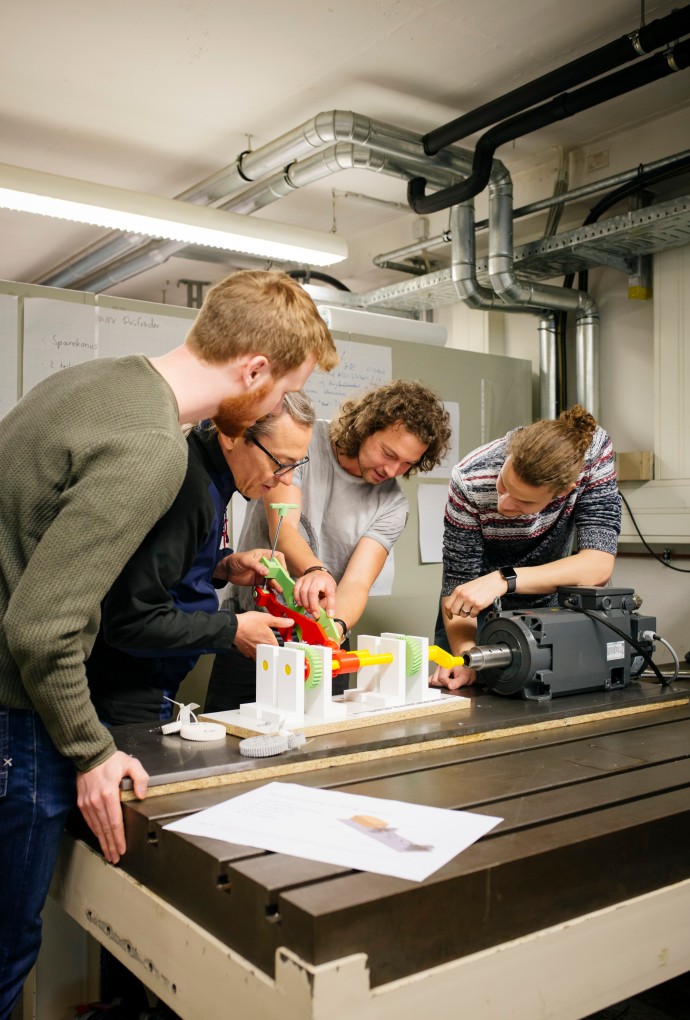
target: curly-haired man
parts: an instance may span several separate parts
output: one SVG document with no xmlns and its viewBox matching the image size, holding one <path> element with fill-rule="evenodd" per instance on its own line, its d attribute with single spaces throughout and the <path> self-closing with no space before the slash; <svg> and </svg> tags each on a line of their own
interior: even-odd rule
<svg viewBox="0 0 690 1020">
<path fill-rule="evenodd" d="M 448 448 L 450 436 L 449 416 L 438 397 L 420 382 L 396 380 L 343 403 L 333 421 L 317 420 L 309 450 L 310 462 L 294 473 L 293 485 L 283 492 L 284 501 L 298 505 L 282 520 L 277 549 L 284 554 L 289 570 L 296 579 L 294 600 L 316 614 L 320 606 L 333 616 L 344 639 L 363 614 L 371 588 L 382 569 L 388 554 L 406 526 L 408 503 L 396 479 L 431 470 L 439 463 Z M 213 666 L 205 711 L 222 711 L 254 699 L 255 663 L 232 652 L 217 658 Z M 277 512 L 271 511 L 267 501 L 250 504 L 238 545 L 240 549 L 270 545 L 277 526 Z M 251 592 L 237 589 L 234 595 L 242 610 L 252 609 Z"/>
</svg>

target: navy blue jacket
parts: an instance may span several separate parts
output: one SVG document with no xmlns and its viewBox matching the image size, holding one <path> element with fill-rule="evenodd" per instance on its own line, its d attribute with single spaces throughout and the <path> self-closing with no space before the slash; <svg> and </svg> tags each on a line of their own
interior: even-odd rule
<svg viewBox="0 0 690 1020">
<path fill-rule="evenodd" d="M 233 550 L 221 548 L 227 503 L 237 488 L 214 431 L 196 428 L 188 436 L 188 464 L 185 480 L 171 508 L 157 523 L 133 555 L 104 600 L 99 634 L 86 666 L 92 698 L 103 721 L 112 724 L 155 718 L 169 718 L 173 707 L 162 696 L 175 697 L 178 686 L 202 654 L 228 651 L 235 637 L 237 622 L 234 613 L 220 610 L 212 575 L 219 560 Z"/>
</svg>

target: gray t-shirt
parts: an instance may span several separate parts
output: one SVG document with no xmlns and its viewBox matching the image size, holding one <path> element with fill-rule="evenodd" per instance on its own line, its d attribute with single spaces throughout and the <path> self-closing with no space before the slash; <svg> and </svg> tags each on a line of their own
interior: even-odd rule
<svg viewBox="0 0 690 1020">
<path fill-rule="evenodd" d="M 337 581 L 341 579 L 357 544 L 362 537 L 373 538 L 389 552 L 404 529 L 408 514 L 408 502 L 395 478 L 376 486 L 352 475 L 340 466 L 333 452 L 327 420 L 317 420 L 309 450 L 310 462 L 294 472 L 294 484 L 301 488 L 302 500 L 299 531 L 317 557 L 331 572 Z M 261 500 L 249 502 L 237 549 L 242 550 L 272 546 L 263 504 Z M 254 609 L 251 586 L 232 586 L 231 595 L 242 610 Z M 279 490 L 275 489 L 275 501 L 280 502 Z"/>
</svg>

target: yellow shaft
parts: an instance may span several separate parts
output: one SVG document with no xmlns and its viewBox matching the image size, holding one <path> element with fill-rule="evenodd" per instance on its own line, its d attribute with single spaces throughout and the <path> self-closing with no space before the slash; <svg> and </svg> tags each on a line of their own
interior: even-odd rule
<svg viewBox="0 0 690 1020">
<path fill-rule="evenodd" d="M 393 655 L 390 653 L 386 653 L 372 654 L 364 650 L 359 650 L 356 654 L 359 656 L 361 667 L 372 665 L 388 664 L 393 661 Z"/>
<path fill-rule="evenodd" d="M 428 651 L 428 656 L 429 660 L 439 665 L 443 668 L 451 668 L 455 666 L 464 666 L 464 656 L 454 656 L 439 646 L 435 645 L 430 645 Z"/>
</svg>

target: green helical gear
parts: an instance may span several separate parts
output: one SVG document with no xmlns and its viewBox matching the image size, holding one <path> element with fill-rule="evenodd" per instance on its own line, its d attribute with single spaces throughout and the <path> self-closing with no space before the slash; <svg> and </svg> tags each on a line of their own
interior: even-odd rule
<svg viewBox="0 0 690 1020">
<path fill-rule="evenodd" d="M 406 650 L 406 677 L 409 678 L 417 674 L 420 670 L 422 666 L 422 654 L 419 641 L 411 637 L 404 635 L 390 635 L 405 642 Z"/>
<path fill-rule="evenodd" d="M 305 671 L 305 688 L 310 689 L 317 688 L 323 677 L 323 665 L 320 657 L 308 644 L 298 644 L 297 647 L 304 651 L 305 659 L 305 665 L 309 666 L 308 677 Z"/>
</svg>

